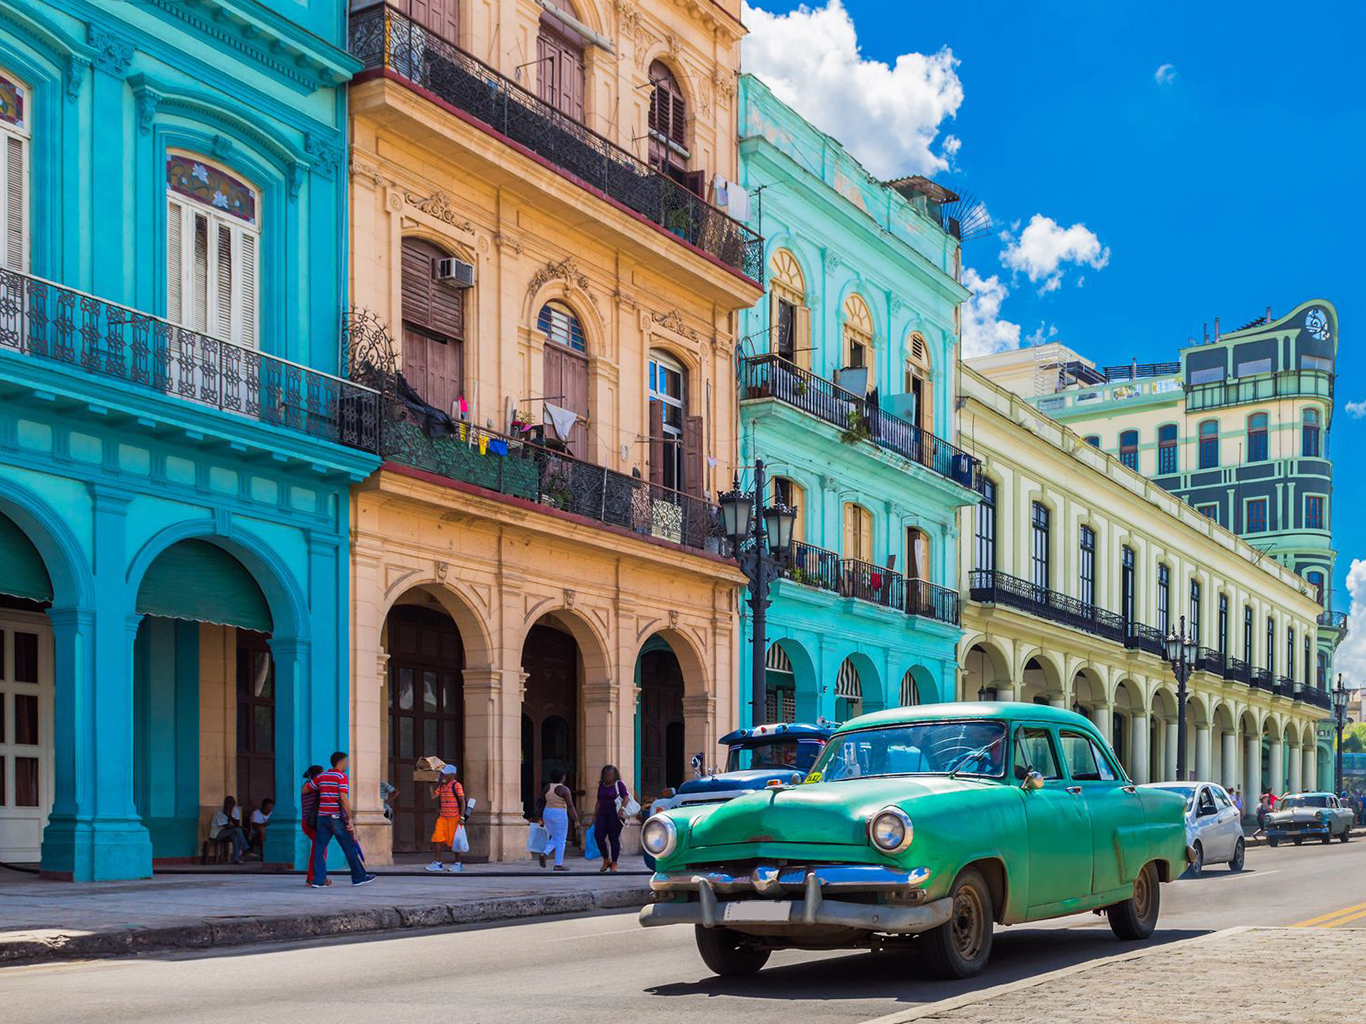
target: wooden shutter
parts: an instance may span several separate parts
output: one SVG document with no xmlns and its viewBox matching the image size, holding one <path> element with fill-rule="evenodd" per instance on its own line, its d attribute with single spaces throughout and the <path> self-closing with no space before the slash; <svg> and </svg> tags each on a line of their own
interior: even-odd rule
<svg viewBox="0 0 1366 1024">
<path fill-rule="evenodd" d="M 663 403 L 657 399 L 651 399 L 649 403 L 649 479 L 653 485 L 663 485 L 664 469 L 665 449 L 663 423 Z"/>
<path fill-rule="evenodd" d="M 208 328 L 209 253 L 209 218 L 201 213 L 195 212 L 190 216 L 193 229 L 191 255 L 192 259 L 190 281 L 191 293 L 189 305 L 192 318 L 190 328 L 207 334 Z"/>
<path fill-rule="evenodd" d="M 684 172 L 683 183 L 686 188 L 697 196 L 705 199 L 707 184 L 707 176 L 704 170 Z M 705 215 L 707 209 L 699 208 L 699 215 Z"/>
<path fill-rule="evenodd" d="M 402 241 L 401 262 L 401 293 L 403 332 L 402 362 L 405 379 L 428 404 L 451 415 L 455 402 L 463 392 L 463 358 L 464 290 L 434 280 L 435 261 L 446 256 L 441 249 L 423 240 L 407 238 Z"/>
<path fill-rule="evenodd" d="M 0 196 L 0 206 L 3 210 L 4 245 L 0 252 L 3 257 L 3 266 L 13 271 L 24 273 L 28 272 L 28 144 L 26 139 L 2 131 L 0 138 L 4 142 L 3 163 L 3 192 Z"/>
<path fill-rule="evenodd" d="M 579 458 L 588 458 L 587 420 L 589 415 L 588 370 L 586 357 L 570 348 L 555 342 L 547 342 L 544 349 L 543 393 L 547 401 L 576 413 L 579 417 L 568 442 L 569 452 Z"/>
<path fill-rule="evenodd" d="M 548 22 L 543 21 L 538 34 L 537 59 L 539 63 L 538 94 L 541 99 L 575 121 L 583 122 L 584 116 L 584 59 L 582 47 L 565 36 Z"/>
<path fill-rule="evenodd" d="M 242 230 L 240 234 L 239 255 L 239 299 L 240 321 L 239 338 L 241 344 L 253 348 L 258 347 L 259 341 L 257 333 L 258 314 L 257 261 L 257 240 L 254 234 Z"/>
<path fill-rule="evenodd" d="M 671 108 L 669 138 L 677 144 L 686 148 L 686 106 L 685 101 L 681 95 L 674 93 L 669 97 Z"/>
<path fill-rule="evenodd" d="M 703 421 L 701 416 L 685 416 L 683 437 L 684 457 L 684 491 L 695 497 L 701 497 L 704 481 L 703 458 L 703 450 L 704 440 Z"/>
<path fill-rule="evenodd" d="M 233 300 L 235 269 L 232 232 L 225 224 L 214 223 L 215 242 L 214 246 L 215 266 L 214 270 L 215 284 L 214 288 L 215 296 L 215 336 L 224 340 L 233 340 L 234 305 Z"/>
<path fill-rule="evenodd" d="M 844 531 L 843 558 L 858 558 L 856 530 L 857 506 L 847 502 L 843 507 L 844 511 Z"/>
<path fill-rule="evenodd" d="M 167 319 L 176 324 L 183 323 L 184 312 L 183 295 L 184 253 L 184 206 L 173 199 L 169 199 L 167 210 Z"/>
<path fill-rule="evenodd" d="M 810 309 L 804 305 L 795 307 L 795 327 L 794 334 L 795 364 L 803 368 L 810 369 L 811 360 L 810 329 L 811 324 Z"/>
<path fill-rule="evenodd" d="M 459 0 L 403 0 L 403 5 L 400 10 L 410 16 L 414 22 L 451 42 L 459 43 L 458 24 Z"/>
</svg>

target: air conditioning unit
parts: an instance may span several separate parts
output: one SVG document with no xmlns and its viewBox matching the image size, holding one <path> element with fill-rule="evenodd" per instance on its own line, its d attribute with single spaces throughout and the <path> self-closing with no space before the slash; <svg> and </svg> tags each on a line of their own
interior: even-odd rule
<svg viewBox="0 0 1366 1024">
<path fill-rule="evenodd" d="M 434 280 L 440 282 L 449 283 L 462 288 L 468 288 L 473 286 L 475 282 L 475 269 L 473 265 L 454 258 L 442 258 L 435 261 Z"/>
</svg>

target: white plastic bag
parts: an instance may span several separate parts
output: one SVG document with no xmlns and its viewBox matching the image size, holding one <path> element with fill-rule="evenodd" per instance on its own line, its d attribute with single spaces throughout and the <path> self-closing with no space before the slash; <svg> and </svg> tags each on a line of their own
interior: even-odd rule
<svg viewBox="0 0 1366 1024">
<path fill-rule="evenodd" d="M 465 826 L 462 823 L 457 829 L 452 840 L 451 848 L 453 853 L 467 853 L 470 849 Z"/>
<path fill-rule="evenodd" d="M 537 855 L 543 855 L 550 845 L 550 838 L 548 832 L 542 825 L 535 823 L 529 823 L 526 848 L 528 852 Z"/>
</svg>

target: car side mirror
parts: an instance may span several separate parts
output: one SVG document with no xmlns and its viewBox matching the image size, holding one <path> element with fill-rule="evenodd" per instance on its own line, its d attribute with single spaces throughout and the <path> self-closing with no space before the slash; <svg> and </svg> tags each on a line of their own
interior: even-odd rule
<svg viewBox="0 0 1366 1024">
<path fill-rule="evenodd" d="M 1027 772 L 1022 782 L 1022 789 L 1026 791 L 1031 791 L 1040 790 L 1044 787 L 1045 781 L 1043 776 L 1037 771 L 1032 771 Z"/>
</svg>

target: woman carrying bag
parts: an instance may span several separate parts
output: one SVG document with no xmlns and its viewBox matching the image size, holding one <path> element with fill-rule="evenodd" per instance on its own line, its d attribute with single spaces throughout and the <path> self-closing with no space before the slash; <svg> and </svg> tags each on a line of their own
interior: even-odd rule
<svg viewBox="0 0 1366 1024">
<path fill-rule="evenodd" d="M 581 827 L 570 790 L 564 785 L 565 774 L 561 769 L 551 770 L 548 786 L 543 796 L 544 806 L 542 813 L 542 821 L 549 838 L 549 844 L 541 858 L 541 866 L 545 867 L 545 857 L 553 854 L 555 871 L 569 871 L 563 864 L 565 848 L 569 832 L 569 823 L 572 817 L 575 827 Z"/>
<path fill-rule="evenodd" d="M 639 813 L 640 808 L 621 779 L 617 768 L 610 764 L 604 766 L 600 775 L 594 824 L 595 835 L 601 850 L 603 863 L 600 872 L 617 871 L 620 852 L 620 839 L 624 822 L 627 818 Z"/>
</svg>

